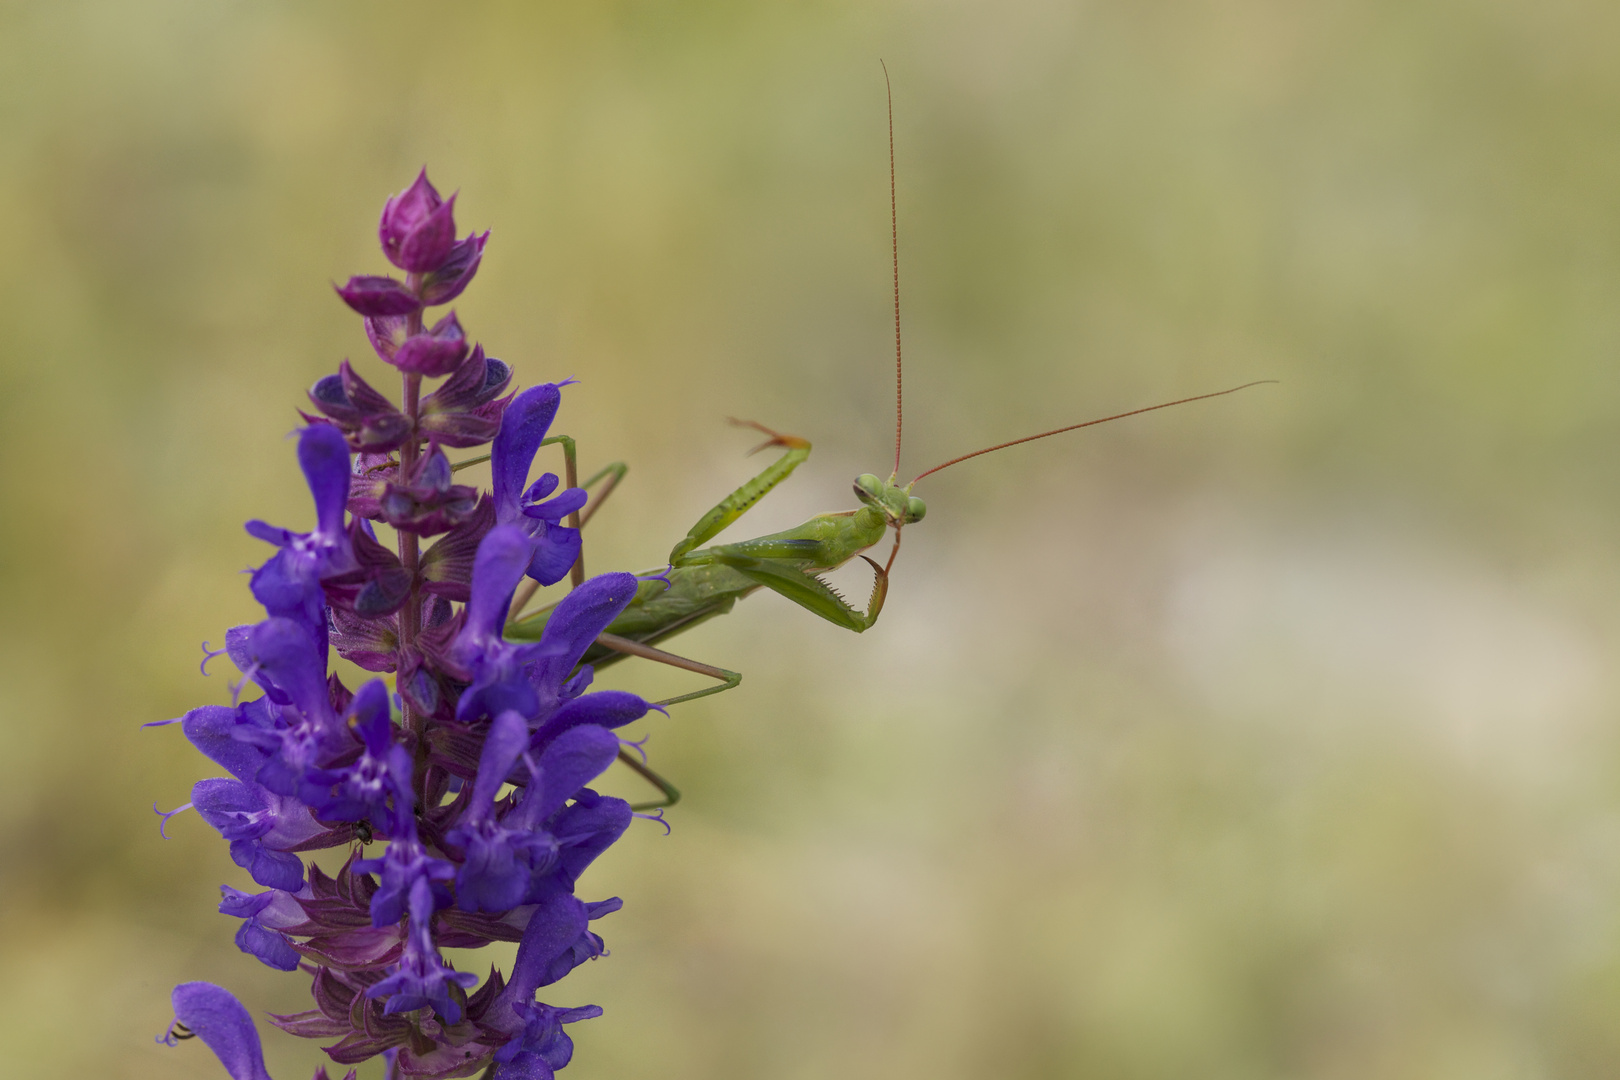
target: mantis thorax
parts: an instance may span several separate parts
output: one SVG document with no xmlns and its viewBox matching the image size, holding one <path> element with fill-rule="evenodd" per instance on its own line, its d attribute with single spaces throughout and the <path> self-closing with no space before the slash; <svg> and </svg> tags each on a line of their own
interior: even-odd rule
<svg viewBox="0 0 1620 1080">
<path fill-rule="evenodd" d="M 863 474 L 854 481 L 854 493 L 863 504 L 881 512 L 888 524 L 897 527 L 919 521 L 926 515 L 926 506 L 922 499 L 910 495 L 911 485 L 898 486 L 893 475 L 885 482 L 873 474 Z"/>
</svg>

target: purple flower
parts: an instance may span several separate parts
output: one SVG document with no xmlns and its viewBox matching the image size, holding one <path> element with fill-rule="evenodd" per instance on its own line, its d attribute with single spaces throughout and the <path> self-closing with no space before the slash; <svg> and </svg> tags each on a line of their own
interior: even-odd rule
<svg viewBox="0 0 1620 1080">
<path fill-rule="evenodd" d="M 412 779 L 413 765 L 410 754 L 396 745 L 389 752 L 389 767 L 394 803 L 389 822 L 389 846 L 382 858 L 358 861 L 353 865 L 357 872 L 379 875 L 380 887 L 370 900 L 371 925 L 378 928 L 398 923 L 404 915 L 418 881 L 429 882 L 437 906 L 448 906 L 450 896 L 443 884 L 455 878 L 455 867 L 449 863 L 429 855 L 419 836 Z"/>
<path fill-rule="evenodd" d="M 528 718 L 539 704 L 522 668 L 541 651 L 537 645 L 514 645 L 501 638 L 512 594 L 532 557 L 528 536 L 510 525 L 497 525 L 485 536 L 476 553 L 468 603 L 464 609 L 461 629 L 451 648 L 449 659 L 472 680 L 457 705 L 457 718 L 465 723 L 484 715 L 495 716 L 509 710 Z"/>
<path fill-rule="evenodd" d="M 559 857 L 548 874 L 531 888 L 531 898 L 548 889 L 571 891 L 586 868 L 626 831 L 633 818 L 629 803 L 621 799 L 600 795 L 588 787 L 574 793 L 572 802 L 549 820 L 546 825 L 559 844 Z"/>
<path fill-rule="evenodd" d="M 317 527 L 309 533 L 296 533 L 255 520 L 246 523 L 248 533 L 282 549 L 254 573 L 251 580 L 252 593 L 271 615 L 292 619 L 305 628 L 320 647 L 324 664 L 326 633 L 325 602 L 320 580 L 352 570 L 354 562 L 343 520 L 348 494 L 350 467 L 348 448 L 342 434 L 328 425 L 305 427 L 299 434 L 298 457 L 316 505 Z"/>
<path fill-rule="evenodd" d="M 464 911 L 504 912 L 529 901 L 534 885 L 558 860 L 559 842 L 542 824 L 572 796 L 614 762 L 619 749 L 618 739 L 600 727 L 575 728 L 545 748 L 517 805 L 496 816 L 494 795 L 529 745 L 529 731 L 522 717 L 514 712 L 504 712 L 491 726 L 474 784 L 473 794 L 456 827 L 445 838 L 465 850 L 465 859 L 457 877 L 457 906 Z"/>
<path fill-rule="evenodd" d="M 556 707 L 561 697 L 563 682 L 588 647 L 634 597 L 638 582 L 631 574 L 607 574 L 594 577 L 566 596 L 550 619 L 540 642 L 520 645 L 505 641 L 501 635 L 513 590 L 526 572 L 532 553 L 529 537 L 512 525 L 496 525 L 478 547 L 464 620 L 446 659 L 472 682 L 457 704 L 457 719 L 466 722 L 512 710 L 529 720 Z"/>
<path fill-rule="evenodd" d="M 182 731 L 199 750 L 233 774 L 234 779 L 219 778 L 200 781 L 192 788 L 192 803 L 200 815 L 229 841 L 232 859 L 266 887 L 295 891 L 303 884 L 303 863 L 292 851 L 329 846 L 347 841 L 349 830 L 334 830 L 318 822 L 306 804 L 271 791 L 255 780 L 270 756 L 242 733 L 264 733 L 278 707 L 266 698 L 239 707 L 207 706 L 190 711 L 182 720 Z"/>
<path fill-rule="evenodd" d="M 170 996 L 177 1024 L 170 1029 L 169 1039 L 198 1037 L 215 1053 L 233 1080 L 271 1080 L 264 1065 L 260 1040 L 250 1015 L 236 998 L 220 987 L 204 982 L 191 982 L 177 985 Z M 177 1031 L 175 1027 L 184 1027 L 184 1032 Z"/>
<path fill-rule="evenodd" d="M 579 556 L 581 541 L 578 530 L 561 526 L 560 521 L 583 506 L 589 497 L 582 489 L 572 488 L 555 497 L 546 499 L 560 484 L 556 475 L 547 473 L 525 490 L 528 472 L 556 414 L 561 398 L 559 386 L 547 383 L 521 392 L 507 408 L 492 447 L 492 484 L 498 523 L 519 528 L 531 539 L 532 553 L 525 573 L 547 586 L 565 577 Z"/>
<path fill-rule="evenodd" d="M 564 1031 L 563 1025 L 602 1016 L 602 1008 L 593 1005 L 568 1009 L 558 1008 L 537 1002 L 514 1006 L 514 1013 L 523 1023 L 523 1029 L 493 1055 L 499 1064 L 493 1080 L 552 1080 L 556 1072 L 570 1063 L 574 1047 L 572 1040 Z"/>
<path fill-rule="evenodd" d="M 384 254 L 396 266 L 413 274 L 436 270 L 446 261 L 455 242 L 454 195 L 444 201 L 428 179 L 424 168 L 409 189 L 387 200 L 379 224 L 379 238 Z"/>
<path fill-rule="evenodd" d="M 568 1063 L 573 1045 L 560 1028 L 563 1024 L 602 1015 L 596 1006 L 559 1010 L 533 1000 L 537 989 L 556 981 L 574 967 L 573 960 L 582 938 L 596 938 L 587 930 L 590 919 L 616 909 L 616 900 L 588 906 L 567 894 L 557 894 L 542 902 L 535 911 L 522 938 L 511 978 L 490 1008 L 484 1024 L 509 1034 L 493 1057 L 500 1064 L 495 1075 L 510 1078 L 548 1077 Z"/>
<path fill-rule="evenodd" d="M 594 702 L 590 706 L 580 705 L 588 722 L 614 727 L 646 714 L 646 703 L 633 695 L 620 696 L 621 692 L 597 693 L 580 699 L 593 674 L 588 666 L 574 672 L 584 654 L 633 599 L 640 582 L 631 574 L 611 573 L 593 577 L 563 598 L 546 624 L 526 672 L 539 704 L 537 713 L 530 714 L 548 724 L 567 724 L 567 715 L 558 709 L 576 700 Z M 639 706 L 641 711 L 634 716 L 627 715 Z M 599 712 L 597 702 L 607 707 Z M 608 712 L 621 719 L 610 720 Z"/>
<path fill-rule="evenodd" d="M 219 907 L 220 913 L 245 920 L 234 938 L 239 950 L 254 956 L 270 967 L 285 971 L 297 970 L 301 957 L 282 930 L 303 925 L 308 920 L 293 893 L 278 889 L 252 895 L 222 884 L 222 901 Z M 301 892 L 308 893 L 307 886 Z"/>
<path fill-rule="evenodd" d="M 290 851 L 301 848 L 310 840 L 323 837 L 330 831 L 317 822 L 308 807 L 294 799 L 282 797 L 256 784 L 220 778 L 199 781 L 192 789 L 192 803 L 201 817 L 229 841 L 232 860 L 249 872 L 257 883 L 268 887 L 295 891 L 303 885 L 303 862 Z"/>
<path fill-rule="evenodd" d="M 448 831 L 445 838 L 462 849 L 465 857 L 457 876 L 456 905 L 464 911 L 505 912 L 523 903 L 534 867 L 547 865 L 555 855 L 555 844 L 548 835 L 542 837 L 527 830 L 520 833 L 503 826 L 495 815 L 495 795 L 528 745 L 529 733 L 526 721 L 518 712 L 506 711 L 495 719 L 486 738 L 470 798 L 455 827 Z"/>
<path fill-rule="evenodd" d="M 391 765 L 397 730 L 391 720 L 387 689 L 382 680 L 372 680 L 361 687 L 350 707 L 346 726 L 360 737 L 363 749 L 358 759 L 340 768 L 319 770 L 306 777 L 306 786 L 323 789 L 311 799 L 312 808 L 322 819 L 330 821 L 365 821 L 380 832 L 388 827 L 388 798 L 393 792 Z"/>
<path fill-rule="evenodd" d="M 410 927 L 402 957 L 392 974 L 366 991 L 368 996 L 387 998 L 385 1014 L 395 1014 L 430 1006 L 448 1025 L 458 1024 L 462 1017 L 462 1005 L 451 994 L 452 985 L 464 991 L 477 984 L 478 980 L 474 974 L 457 972 L 445 966 L 433 942 L 431 927 L 436 901 L 432 887 L 426 877 L 418 877 L 412 885 L 409 899 Z"/>
<path fill-rule="evenodd" d="M 223 988 L 204 982 L 189 982 L 176 986 L 170 997 L 176 1020 L 159 1040 L 173 1046 L 183 1039 L 200 1038 L 215 1054 L 233 1080 L 271 1080 L 264 1066 L 261 1044 L 252 1018 L 238 1000 Z M 331 1080 L 323 1066 L 316 1071 L 312 1080 Z M 357 1072 L 351 1069 L 342 1080 L 356 1080 Z"/>
<path fill-rule="evenodd" d="M 234 731 L 234 737 L 266 751 L 268 756 L 253 779 L 271 791 L 312 801 L 320 786 L 309 787 L 309 773 L 351 749 L 355 740 L 334 709 L 325 672 L 325 660 L 302 627 L 290 619 L 271 618 L 249 629 L 241 649 L 248 666 L 243 670 L 267 687 L 267 697 L 281 705 L 272 717 L 273 726 L 241 725 Z"/>
</svg>

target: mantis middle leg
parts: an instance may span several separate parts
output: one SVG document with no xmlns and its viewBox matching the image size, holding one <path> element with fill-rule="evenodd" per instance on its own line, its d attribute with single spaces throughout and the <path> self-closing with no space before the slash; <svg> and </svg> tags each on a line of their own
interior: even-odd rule
<svg viewBox="0 0 1620 1080">
<path fill-rule="evenodd" d="M 542 446 L 559 442 L 563 447 L 567 487 L 580 486 L 587 490 L 603 479 L 608 479 L 602 488 L 581 511 L 574 512 L 567 521 L 569 527 L 582 529 L 627 474 L 628 465 L 623 461 L 610 463 L 591 477 L 582 485 L 577 485 L 576 446 L 574 440 L 567 436 L 553 436 L 543 441 Z M 526 579 L 518 588 L 509 607 L 508 623 L 516 621 L 523 609 L 533 597 L 540 585 L 536 580 Z M 570 573 L 571 588 L 576 587 L 584 581 L 583 548 Z M 472 464 L 488 458 L 474 459 L 464 464 Z"/>
<path fill-rule="evenodd" d="M 598 643 L 617 652 L 642 657 L 721 680 L 722 684 L 653 703 L 660 707 L 696 699 L 728 690 L 740 684 L 741 674 L 695 661 L 608 633 L 603 633 L 597 637 Z M 638 812 L 672 806 L 681 798 L 679 790 L 671 783 L 638 759 L 629 750 L 620 749 L 618 759 L 658 789 L 664 796 L 663 800 L 632 805 L 632 809 Z"/>
</svg>

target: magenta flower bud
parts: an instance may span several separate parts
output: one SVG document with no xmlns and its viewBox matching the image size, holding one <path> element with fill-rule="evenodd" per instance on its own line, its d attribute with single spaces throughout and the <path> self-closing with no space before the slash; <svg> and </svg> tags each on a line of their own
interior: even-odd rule
<svg viewBox="0 0 1620 1080">
<path fill-rule="evenodd" d="M 402 283 L 387 276 L 352 276 L 343 287 L 333 286 L 340 297 L 356 312 L 369 317 L 409 315 L 421 309 L 424 303 Z"/>
<path fill-rule="evenodd" d="M 422 302 L 426 307 L 447 303 L 459 296 L 476 274 L 489 233 L 482 234 L 470 235 L 455 244 L 442 264 L 424 276 L 422 288 Z"/>
<path fill-rule="evenodd" d="M 443 201 L 427 178 L 425 167 L 410 188 L 387 201 L 379 225 L 379 237 L 385 256 L 396 266 L 411 273 L 424 273 L 438 269 L 447 259 L 455 242 L 454 195 Z"/>
<path fill-rule="evenodd" d="M 421 432 L 447 447 L 471 447 L 487 442 L 497 434 L 505 407 L 512 398 L 499 396 L 511 381 L 511 368 L 501 360 L 486 356 L 478 345 L 463 364 L 433 393 L 421 400 L 419 422 Z"/>
<path fill-rule="evenodd" d="M 365 332 L 377 355 L 391 365 L 399 348 L 409 337 L 407 316 L 398 316 L 379 316 L 367 317 L 364 321 Z"/>
<path fill-rule="evenodd" d="M 351 448 L 357 451 L 380 452 L 395 449 L 411 434 L 412 424 L 387 398 L 364 381 L 344 360 L 338 374 L 322 377 L 307 393 L 313 404 L 345 434 Z M 304 413 L 306 420 L 316 421 Z"/>
<path fill-rule="evenodd" d="M 391 362 L 402 371 L 430 377 L 439 377 L 455 371 L 468 356 L 469 348 L 456 315 L 453 311 L 430 329 L 406 339 L 397 349 Z"/>
<path fill-rule="evenodd" d="M 452 467 L 443 452 L 430 442 L 430 451 L 419 459 L 410 474 L 402 477 L 396 472 L 395 477 L 387 482 L 379 500 L 383 520 L 395 528 L 427 537 L 446 532 L 473 514 L 479 501 L 477 490 L 471 486 L 454 484 Z"/>
</svg>

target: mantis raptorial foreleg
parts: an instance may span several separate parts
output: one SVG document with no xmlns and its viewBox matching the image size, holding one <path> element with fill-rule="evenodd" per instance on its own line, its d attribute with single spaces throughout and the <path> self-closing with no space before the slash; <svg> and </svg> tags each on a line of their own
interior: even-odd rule
<svg viewBox="0 0 1620 1080">
<path fill-rule="evenodd" d="M 876 621 L 883 607 L 888 587 L 888 576 L 885 568 L 863 554 L 859 556 L 871 566 L 875 576 L 866 612 L 862 612 L 850 606 L 839 593 L 824 581 L 803 569 L 803 563 L 730 554 L 722 549 L 714 557 L 714 561 L 736 570 L 748 578 L 774 591 L 831 623 L 856 632 L 870 628 Z"/>
<path fill-rule="evenodd" d="M 739 518 L 761 498 L 790 475 L 811 453 L 811 443 L 805 439 L 777 432 L 756 422 L 732 420 L 733 424 L 754 428 L 770 438 L 750 453 L 774 446 L 783 447 L 786 451 L 781 458 L 738 488 L 704 515 L 671 551 L 669 561 L 672 566 L 682 565 L 683 557 L 716 535 Z"/>
</svg>

